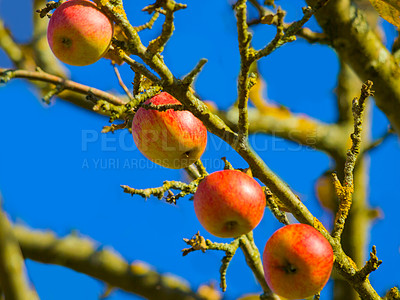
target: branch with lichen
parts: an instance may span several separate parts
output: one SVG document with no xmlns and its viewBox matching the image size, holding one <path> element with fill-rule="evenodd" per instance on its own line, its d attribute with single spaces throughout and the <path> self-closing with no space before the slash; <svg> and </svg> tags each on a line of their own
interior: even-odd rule
<svg viewBox="0 0 400 300">
<path fill-rule="evenodd" d="M 200 175 L 199 178 L 201 177 L 202 178 L 198 180 L 200 180 L 206 176 L 208 175 L 208 173 L 206 169 L 201 160 L 202 159 L 198 159 L 194 164 L 198 170 Z"/>
<path fill-rule="evenodd" d="M 372 250 L 370 253 L 370 258 L 366 263 L 363 268 L 362 268 L 357 272 L 357 276 L 359 276 L 361 280 L 366 280 L 369 274 L 378 269 L 378 268 L 382 262 L 382 261 L 378 259 L 376 250 L 376 246 L 374 246 L 373 245 Z"/>
<path fill-rule="evenodd" d="M 17 70 L 0 68 L 0 83 L 6 83 L 11 80 L 15 78 L 22 78 L 34 81 L 39 81 L 54 84 L 58 94 L 61 87 L 65 90 L 68 90 L 80 93 L 86 95 L 91 94 L 100 99 L 103 99 L 112 104 L 117 105 L 124 105 L 128 102 L 111 94 L 95 88 L 91 87 L 57 76 L 49 74 L 43 71 L 37 71 Z"/>
<path fill-rule="evenodd" d="M 201 72 L 204 66 L 207 62 L 208 60 L 204 58 L 202 58 L 192 70 L 182 79 L 182 83 L 187 86 L 190 87 L 199 73 Z"/>
<path fill-rule="evenodd" d="M 226 289 L 226 272 L 230 262 L 240 246 L 245 256 L 247 263 L 253 272 L 264 291 L 263 299 L 270 300 L 275 300 L 279 299 L 271 290 L 265 280 L 260 254 L 254 242 L 253 236 L 252 232 L 235 239 L 230 243 L 216 243 L 202 237 L 198 231 L 191 239 L 183 239 L 190 247 L 182 250 L 184 256 L 185 256 L 194 251 L 201 251 L 204 253 L 208 250 L 215 250 L 224 251 L 225 255 L 222 260 L 222 264 L 220 270 L 221 281 L 220 286 L 224 292 Z"/>
<path fill-rule="evenodd" d="M 147 103 L 149 104 L 141 104 L 140 107 L 145 109 L 148 110 L 156 110 L 162 112 L 164 112 L 168 110 L 181 111 L 186 110 L 186 108 L 181 104 L 166 104 L 156 105 L 152 103 Z"/>
<path fill-rule="evenodd" d="M 162 186 L 157 188 L 138 189 L 132 188 L 126 185 L 121 185 L 125 193 L 128 193 L 132 195 L 139 195 L 146 199 L 151 196 L 156 196 L 159 200 L 163 199 L 165 194 L 168 193 L 165 197 L 167 203 L 176 204 L 176 200 L 190 194 L 195 194 L 199 181 L 204 177 L 199 177 L 188 184 L 178 181 L 164 181 Z M 171 190 L 181 190 L 176 196 Z"/>
<path fill-rule="evenodd" d="M 278 200 L 268 188 L 264 186 L 263 188 L 265 196 L 266 196 L 266 204 L 267 206 L 273 214 L 278 221 L 285 225 L 289 225 L 289 221 L 286 215 L 285 211 L 288 211 L 286 207 Z"/>
<path fill-rule="evenodd" d="M 400 300 L 400 292 L 398 288 L 396 287 L 394 287 L 390 289 L 386 294 L 384 298 L 384 300 Z"/>
<path fill-rule="evenodd" d="M 134 29 L 138 32 L 139 32 L 146 29 L 152 29 L 153 26 L 155 22 L 158 18 L 160 13 L 158 12 L 160 11 L 155 11 L 153 15 L 149 21 L 142 25 L 134 27 Z"/>
<path fill-rule="evenodd" d="M 162 27 L 162 31 L 160 35 L 155 39 L 150 42 L 148 46 L 146 51 L 146 55 L 155 55 L 163 51 L 166 44 L 171 37 L 173 33 L 174 29 L 174 15 L 176 3 L 173 1 L 166 0 L 162 2 L 165 13 L 165 20 Z M 161 2 L 157 1 L 154 6 Z"/>
<path fill-rule="evenodd" d="M 354 120 L 354 131 L 351 135 L 352 145 L 350 149 L 347 153 L 344 174 L 344 186 L 353 186 L 353 172 L 360 149 L 361 145 L 361 134 L 362 130 L 363 116 L 365 108 L 365 103 L 367 98 L 374 95 L 374 91 L 371 89 L 373 84 L 372 81 L 367 80 L 363 85 L 361 90 L 361 94 L 360 98 L 354 98 L 352 105 L 353 116 Z"/>
<path fill-rule="evenodd" d="M 346 223 L 340 241 L 342 247 L 348 256 L 351 257 L 357 266 L 362 266 L 366 259 L 366 252 L 369 236 L 368 232 L 372 221 L 371 214 L 371 209 L 368 204 L 368 195 L 367 191 L 368 183 L 368 171 L 369 167 L 368 158 L 364 156 L 360 152 L 357 166 L 354 171 L 354 193 L 352 194 L 351 209 L 346 219 Z M 360 93 L 360 89 L 362 83 L 353 70 L 342 60 L 340 66 L 340 70 L 338 77 L 336 92 L 336 99 L 338 115 L 337 123 L 343 131 L 343 136 L 342 140 L 346 146 L 340 154 L 340 156 L 334 157 L 335 165 L 332 169 L 337 169 L 337 176 L 341 181 L 344 176 L 344 167 L 347 151 L 351 146 L 351 142 L 350 135 L 354 126 L 352 108 L 352 101 L 355 96 Z M 354 289 L 351 289 L 349 282 L 338 276 L 333 278 L 333 299 L 340 299 L 344 293 L 349 300 L 358 300 L 359 296 Z M 366 145 L 370 145 L 370 115 L 367 113 L 368 107 L 367 105 L 363 125 L 362 142 L 362 152 Z M 338 209 L 338 200 L 332 184 L 331 199 L 334 214 Z M 330 180 L 331 170 L 327 176 L 327 180 Z"/>
<path fill-rule="evenodd" d="M 46 3 L 46 6 L 40 9 L 37 9 L 36 12 L 37 13 L 39 14 L 40 18 L 49 17 L 51 16 L 50 11 L 59 7 L 64 1 L 48 1 L 50 2 Z"/>
<path fill-rule="evenodd" d="M 189 245 L 191 248 L 186 248 L 182 250 L 184 256 L 185 256 L 194 251 L 201 250 L 204 254 L 206 250 L 215 250 L 224 251 L 225 255 L 222 260 L 222 264 L 220 268 L 220 285 L 221 289 L 225 292 L 227 287 L 226 280 L 226 274 L 229 264 L 237 250 L 239 246 L 239 238 L 234 240 L 230 243 L 216 243 L 202 237 L 198 231 L 191 239 L 183 239 L 185 243 Z"/>
<path fill-rule="evenodd" d="M 24 261 L 18 241 L 14 235 L 9 221 L 5 213 L 0 208 L 0 287 L 6 299 L 15 300 L 37 300 L 39 298 L 35 290 L 31 287 L 26 275 L 26 270 Z"/>
<path fill-rule="evenodd" d="M 354 130 L 351 135 L 352 145 L 347 154 L 344 169 L 344 173 L 343 186 L 340 182 L 335 173 L 334 176 L 334 182 L 335 190 L 338 196 L 339 202 L 339 207 L 336 214 L 332 236 L 336 239 L 340 240 L 341 234 L 344 228 L 345 221 L 351 208 L 352 196 L 354 190 L 353 181 L 353 173 L 357 158 L 360 151 L 363 115 L 365 108 L 365 102 L 368 97 L 373 95 L 375 93 L 371 90 L 372 86 L 372 81 L 368 81 L 362 85 L 361 94 L 359 100 L 357 97 L 353 99 L 352 107 L 354 122 Z"/>
<path fill-rule="evenodd" d="M 277 25 L 278 18 L 277 14 L 275 14 L 270 10 L 263 6 L 256 0 L 248 0 L 257 10 L 259 14 L 258 18 L 256 18 L 247 22 L 248 26 L 251 26 L 259 24 Z M 326 34 L 312 31 L 311 29 L 302 27 L 297 31 L 296 36 L 300 37 L 312 44 L 315 43 L 323 44 L 327 44 L 328 40 Z M 293 24 L 283 23 L 284 31 L 285 31 Z"/>
<path fill-rule="evenodd" d="M 246 262 L 252 271 L 262 288 L 264 293 L 261 297 L 266 300 L 279 300 L 280 298 L 272 292 L 265 279 L 260 253 L 254 242 L 253 235 L 252 231 L 247 234 L 242 236 L 240 239 L 240 247 L 243 252 L 246 259 Z"/>
<path fill-rule="evenodd" d="M 122 1 L 117 1 L 118 3 L 113 2 L 113 3 L 107 1 L 95 0 L 96 4 L 99 5 L 104 12 L 111 17 L 114 22 L 120 25 L 127 38 L 127 52 L 138 56 L 143 59 L 146 63 L 150 67 L 159 74 L 162 80 L 166 84 L 173 84 L 174 78 L 170 70 L 166 67 L 161 58 L 157 55 L 152 55 L 150 56 L 146 55 L 147 49 L 142 43 L 138 34 L 134 27 L 129 23 L 122 5 Z M 152 80 L 149 76 L 148 78 Z"/>
<path fill-rule="evenodd" d="M 253 53 L 250 47 L 252 36 L 248 30 L 247 21 L 247 9 L 246 0 L 239 0 L 235 5 L 237 24 L 240 59 L 240 68 L 238 84 L 238 105 L 237 105 L 239 114 L 238 123 L 238 143 L 246 143 L 248 135 L 248 125 L 249 127 L 247 107 L 249 95 L 249 91 L 252 85 L 252 82 L 250 76 L 250 68 L 253 58 Z"/>
<path fill-rule="evenodd" d="M 321 8 L 326 5 L 329 0 L 321 0 L 316 3 L 313 7 L 307 7 L 302 10 L 304 14 L 301 20 L 294 22 L 285 28 L 283 19 L 285 14 L 282 10 L 278 9 L 274 23 L 277 29 L 277 33 L 272 41 L 262 49 L 255 53 L 255 59 L 260 59 L 260 58 L 268 55 L 278 48 L 287 43 L 296 40 L 296 35 L 302 28 L 305 23 Z"/>
<path fill-rule="evenodd" d="M 91 100 L 97 104 L 93 106 L 93 111 L 101 112 L 102 114 L 110 116 L 109 122 L 111 123 L 120 118 L 125 118 L 129 115 L 132 115 L 134 113 L 134 109 L 139 106 L 143 102 L 159 93 L 160 88 L 156 86 L 157 87 L 152 87 L 140 94 L 136 94 L 131 101 L 123 103 L 125 105 L 116 105 L 106 100 L 100 100 L 92 93 L 88 94 L 90 100 Z"/>
<path fill-rule="evenodd" d="M 264 295 L 269 295 L 270 297 L 264 299 L 278 299 L 273 294 L 265 281 L 259 252 L 252 239 L 252 233 L 240 237 L 235 239 L 230 243 L 216 243 L 202 237 L 199 232 L 190 239 L 183 239 L 190 247 L 182 250 L 184 256 L 194 251 L 202 250 L 203 254 L 206 250 L 215 250 L 224 251 L 225 255 L 222 260 L 222 264 L 220 268 L 220 275 L 221 279 L 220 286 L 223 291 L 225 291 L 227 286 L 226 283 L 226 274 L 228 266 L 239 247 L 243 250 L 246 258 L 246 261 L 255 274 L 257 279 L 260 283 L 264 291 Z"/>
<path fill-rule="evenodd" d="M 43 232 L 30 230 L 22 226 L 16 226 L 11 230 L 17 239 L 22 251 L 24 257 L 43 263 L 63 266 L 105 282 L 110 286 L 138 295 L 147 299 L 157 300 L 161 299 L 170 300 L 206 300 L 207 298 L 201 296 L 192 290 L 185 281 L 176 276 L 159 274 L 150 266 L 142 262 L 137 262 L 129 263 L 117 253 L 113 250 L 101 247 L 96 243 L 88 239 L 79 237 L 72 234 L 63 238 L 59 238 L 49 231 Z M 25 300 L 28 298 L 19 298 Z"/>
<path fill-rule="evenodd" d="M 284 138 L 299 144 L 324 151 L 334 157 L 341 157 L 346 145 L 346 141 L 343 141 L 343 131 L 341 127 L 335 124 L 328 124 L 303 114 L 294 113 L 285 108 L 278 107 L 271 105 L 267 105 L 261 110 L 258 108 L 248 108 L 249 133 L 263 133 Z M 222 118 L 232 129 L 237 129 L 237 116 L 238 110 L 235 106 L 226 111 L 217 111 L 216 114 Z"/>
<path fill-rule="evenodd" d="M 304 114 L 297 114 L 284 107 L 271 104 L 265 97 L 265 83 L 259 73 L 255 83 L 249 92 L 249 99 L 255 107 L 248 108 L 249 133 L 265 133 L 274 136 L 278 136 L 302 145 L 308 146 L 326 152 L 335 158 L 342 157 L 342 153 L 346 150 L 347 143 L 343 139 L 343 130 L 342 126 L 335 124 L 329 124 L 322 122 Z M 225 121 L 232 128 L 236 131 L 238 126 L 237 122 L 238 108 L 233 106 L 226 111 L 215 111 L 215 113 Z M 257 68 L 257 64 L 253 63 L 250 70 L 255 73 L 258 73 Z"/>
</svg>

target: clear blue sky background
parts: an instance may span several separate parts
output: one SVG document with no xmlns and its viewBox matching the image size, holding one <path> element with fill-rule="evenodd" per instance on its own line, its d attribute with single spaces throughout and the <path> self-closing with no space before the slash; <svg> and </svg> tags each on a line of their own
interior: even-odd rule
<svg viewBox="0 0 400 300">
<path fill-rule="evenodd" d="M 170 272 L 188 279 L 193 287 L 212 281 L 218 282 L 220 262 L 223 252 L 194 253 L 182 258 L 181 251 L 185 246 L 181 238 L 189 238 L 199 230 L 205 236 L 215 241 L 223 241 L 206 233 L 195 217 L 192 204 L 188 199 L 181 199 L 175 207 L 152 198 L 147 201 L 138 196 L 132 197 L 122 192 L 121 183 L 139 188 L 160 186 L 164 180 L 183 180 L 183 171 L 162 168 L 146 160 L 135 147 L 128 131 L 105 135 L 100 133 L 103 126 L 109 124 L 107 119 L 59 100 L 50 106 L 44 105 L 33 88 L 21 80 L 14 80 L 0 89 L 1 116 L 0 143 L 0 188 L 4 201 L 4 208 L 13 220 L 36 229 L 51 229 L 62 237 L 74 229 L 104 245 L 110 245 L 128 260 L 143 260 L 156 267 L 159 272 Z M 165 61 L 176 76 L 181 76 L 189 72 L 201 57 L 207 58 L 208 62 L 196 83 L 196 89 L 203 98 L 212 100 L 221 108 L 227 108 L 236 98 L 236 82 L 239 66 L 235 19 L 228 1 L 187 1 L 188 9 L 176 13 L 176 30 L 164 53 Z M 268 97 L 296 112 L 302 112 L 326 122 L 332 122 L 336 119 L 334 90 L 338 71 L 338 62 L 334 51 L 328 47 L 317 45 L 311 46 L 300 40 L 285 46 L 261 61 L 260 69 L 268 85 Z M 369 194 L 371 205 L 382 209 L 385 218 L 374 223 L 371 234 L 371 245 L 376 245 L 382 266 L 370 276 L 372 283 L 381 294 L 390 287 L 400 284 L 400 252 L 399 216 L 400 206 L 398 187 L 399 183 L 400 155 L 398 138 L 392 136 L 379 149 L 372 152 Z M 267 164 L 297 192 L 312 212 L 327 225 L 331 216 L 318 205 L 313 190 L 314 181 L 332 164 L 326 155 L 279 139 L 259 134 L 250 139 Z M 64 268 L 28 261 L 27 265 L 30 277 L 43 300 L 59 299 L 94 300 L 102 293 L 103 284 L 86 276 Z M 0 0 L 0 14 L 19 42 L 27 42 L 30 38 L 32 9 L 30 0 Z M 95 64 L 85 67 L 69 67 L 73 80 L 105 90 L 121 91 L 109 61 L 102 60 Z M 234 299 L 244 293 L 261 291 L 239 250 L 228 270 L 226 299 Z M 209 142 L 203 158 L 209 173 L 222 168 L 220 157 L 225 156 L 237 167 L 246 167 L 245 162 L 232 150 L 217 138 L 209 134 Z M 255 240 L 261 252 L 268 238 L 280 226 L 267 209 L 264 218 L 255 231 Z M 139 11 L 151 1 L 125 1 L 127 14 L 133 25 L 141 25 L 149 19 L 148 14 Z M 259 49 L 273 37 L 275 31 L 266 25 L 254 28 L 254 46 Z M 278 1 L 288 11 L 287 22 L 301 18 L 302 1 Z M 379 136 L 388 126 L 385 116 L 373 107 L 373 136 Z M 160 19 L 152 31 L 142 32 L 143 41 L 147 42 L 158 35 L 161 23 Z M 137 299 L 132 295 L 117 291 L 108 298 L 114 300 Z M 396 30 L 385 22 L 388 46 L 392 42 Z M 133 75 L 127 66 L 122 66 L 121 71 L 126 83 L 132 81 Z M 11 67 L 11 63 L 0 49 L 0 67 Z M 306 26 L 319 30 L 313 19 Z M 322 299 L 326 299 L 330 285 L 324 291 Z"/>
</svg>

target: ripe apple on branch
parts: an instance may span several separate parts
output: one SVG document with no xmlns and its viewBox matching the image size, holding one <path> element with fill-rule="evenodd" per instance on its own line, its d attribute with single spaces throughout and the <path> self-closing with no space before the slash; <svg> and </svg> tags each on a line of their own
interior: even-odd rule
<svg viewBox="0 0 400 300">
<path fill-rule="evenodd" d="M 132 93 L 118 77 L 128 97 L 117 96 L 41 71 L 1 69 L 0 80 L 4 83 L 14 78 L 23 78 L 50 83 L 50 96 L 60 94 L 63 90 L 74 91 L 84 97 L 82 101 L 91 100 L 96 103 L 90 109 L 109 115 L 111 123 L 118 119 L 126 120 L 123 124 L 113 125 L 112 130 L 132 130 L 132 137 L 139 151 L 150 160 L 166 168 L 185 169 L 191 179 L 190 183 L 166 180 L 161 187 L 141 190 L 123 186 L 125 192 L 147 198 L 152 195 L 175 205 L 177 199 L 193 194 L 193 210 L 200 223 L 210 234 L 223 238 L 230 238 L 229 242 L 216 243 L 204 238 L 198 232 L 191 240 L 183 239 L 192 247 L 183 251 L 184 255 L 196 250 L 219 250 L 225 252 L 220 271 L 222 291 L 226 290 L 226 276 L 228 265 L 239 247 L 243 252 L 247 263 L 261 287 L 263 299 L 296 299 L 309 297 L 320 292 L 328 280 L 335 260 L 338 273 L 365 299 L 378 299 L 379 295 L 371 286 L 367 276 L 380 265 L 374 247 L 371 257 L 363 267 L 358 267 L 345 253 L 342 247 L 341 238 L 352 202 L 354 187 L 353 171 L 360 150 L 362 125 L 366 99 L 373 94 L 371 81 L 366 81 L 361 88 L 361 96 L 352 101 L 352 119 L 346 123 L 353 131 L 347 153 L 341 154 L 339 167 L 344 169 L 341 180 L 334 174 L 331 194 L 336 193 L 338 203 L 330 203 L 329 208 L 336 213 L 332 231 L 328 232 L 294 193 L 267 165 L 250 146 L 249 137 L 250 131 L 249 97 L 251 89 L 258 95 L 258 102 L 254 102 L 261 119 L 266 118 L 271 108 L 260 96 L 260 75 L 256 69 L 257 61 L 270 54 L 279 47 L 296 39 L 296 34 L 307 34 L 301 27 L 327 4 L 328 0 L 312 1 L 312 5 L 303 9 L 303 18 L 289 25 L 284 22 L 285 12 L 279 8 L 271 15 L 256 1 L 238 0 L 233 7 L 236 13 L 240 61 L 237 98 L 229 113 L 219 111 L 217 107 L 202 101 L 194 91 L 193 82 L 207 61 L 203 58 L 192 71 L 182 78 L 176 78 L 165 63 L 162 53 L 174 29 L 174 13 L 187 7 L 172 0 L 159 0 L 143 9 L 154 16 L 143 26 L 133 27 L 126 16 L 122 0 L 107 1 L 70 0 L 47 4 L 47 11 L 56 8 L 49 22 L 47 36 L 50 47 L 56 57 L 67 64 L 83 66 L 96 62 L 109 51 L 114 51 L 120 60 L 128 64 L 134 72 Z M 209 174 L 200 159 L 207 145 L 207 130 L 228 143 L 246 162 L 254 178 L 232 167 L 227 161 L 224 169 Z M 247 29 L 251 22 L 247 19 L 249 2 L 260 14 L 259 23 L 276 26 L 277 33 L 274 39 L 260 50 L 254 49 L 251 42 L 253 34 Z M 273 234 L 266 244 L 262 261 L 252 233 L 263 218 L 266 204 L 284 226 Z M 290 111 L 274 107 L 273 112 L 279 115 L 274 122 L 290 119 L 285 125 L 289 135 L 292 124 L 302 124 L 303 141 L 319 126 L 314 121 L 292 115 Z M 144 46 L 137 32 L 151 27 L 160 14 L 165 16 L 161 34 Z M 301 224 L 288 224 L 286 212 L 291 213 Z M 0 233 L 0 251 L 3 245 Z M 273 0 L 265 3 L 273 6 Z M 180 191 L 176 195 L 171 190 Z"/>
<path fill-rule="evenodd" d="M 50 20 L 47 33 L 48 41 L 51 49 L 56 57 L 65 63 L 77 66 L 83 66 L 91 64 L 99 60 L 108 51 L 113 35 L 113 22 L 102 12 L 101 12 L 93 2 L 86 0 L 70 0 L 60 5 L 54 12 Z"/>
</svg>

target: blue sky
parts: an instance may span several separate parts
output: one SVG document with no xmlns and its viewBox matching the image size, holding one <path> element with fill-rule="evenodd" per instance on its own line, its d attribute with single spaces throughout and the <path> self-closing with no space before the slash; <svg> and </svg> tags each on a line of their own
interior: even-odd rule
<svg viewBox="0 0 400 300">
<path fill-rule="evenodd" d="M 181 238 L 189 238 L 199 230 L 205 236 L 215 241 L 223 241 L 206 233 L 195 217 L 192 203 L 187 198 L 179 200 L 177 206 L 172 206 L 153 198 L 145 201 L 139 196 L 132 197 L 122 192 L 121 184 L 139 188 L 160 186 L 164 180 L 184 180 L 183 171 L 165 169 L 147 161 L 134 145 L 128 131 L 105 135 L 100 133 L 103 126 L 109 124 L 107 119 L 57 99 L 50 107 L 42 103 L 33 87 L 20 80 L 14 80 L 0 88 L 0 100 L 2 107 L 2 128 L 0 132 L 0 190 L 4 200 L 4 208 L 14 221 L 36 229 L 51 229 L 63 237 L 74 229 L 104 245 L 110 245 L 128 260 L 143 260 L 154 266 L 162 273 L 169 272 L 185 278 L 195 287 L 202 283 L 219 280 L 219 268 L 223 252 L 194 253 L 182 258 L 181 251 L 185 246 Z M 208 62 L 196 83 L 196 91 L 205 99 L 213 100 L 220 108 L 228 108 L 237 97 L 236 83 L 239 66 L 235 19 L 228 1 L 188 1 L 188 8 L 176 13 L 176 30 L 164 53 L 165 62 L 177 77 L 189 72 L 202 57 L 207 58 Z M 334 90 L 339 66 L 335 52 L 326 46 L 310 45 L 300 40 L 285 46 L 260 62 L 260 69 L 268 85 L 268 97 L 277 103 L 289 106 L 293 112 L 304 113 L 327 122 L 332 122 L 336 119 Z M 374 223 L 371 233 L 371 245 L 376 245 L 383 266 L 371 275 L 371 281 L 379 293 L 399 283 L 400 243 L 398 212 L 400 208 L 398 192 L 400 153 L 398 138 L 392 136 L 382 146 L 371 153 L 369 195 L 371 206 L 382 208 L 385 218 Z M 330 215 L 320 208 L 314 195 L 314 181 L 332 164 L 325 154 L 273 137 L 257 134 L 250 139 L 266 163 L 298 193 L 315 216 L 328 224 Z M 84 275 L 56 266 L 51 266 L 27 261 L 30 277 L 43 300 L 59 299 L 97 299 L 103 289 L 103 284 Z M 0 0 L 0 14 L 19 42 L 28 42 L 31 32 L 31 0 Z M 122 92 L 108 60 L 102 60 L 88 67 L 69 67 L 73 80 L 105 90 Z M 226 299 L 234 299 L 244 293 L 261 291 L 239 250 L 228 269 Z M 222 168 L 221 157 L 225 156 L 237 167 L 246 167 L 244 161 L 231 149 L 217 138 L 209 134 L 209 142 L 203 158 L 209 173 Z M 264 218 L 254 232 L 256 242 L 261 252 L 269 236 L 281 226 L 266 209 Z M 127 14 L 133 25 L 140 25 L 148 20 L 148 15 L 140 11 L 150 1 L 125 1 Z M 260 48 L 274 36 L 274 30 L 268 26 L 254 28 L 254 48 Z M 379 136 L 388 126 L 385 116 L 373 107 L 373 136 Z M 287 21 L 300 19 L 302 3 L 281 3 L 288 12 Z M 143 32 L 141 36 L 145 43 L 157 36 L 161 23 L 160 19 L 152 31 Z M 114 300 L 137 299 L 131 295 L 118 291 L 108 298 Z M 127 84 L 134 78 L 128 66 L 121 66 L 121 73 Z M 392 42 L 395 30 L 385 22 L 388 45 Z M 0 67 L 12 66 L 0 49 Z M 312 20 L 306 25 L 318 31 L 317 23 Z M 328 284 L 321 299 L 326 299 L 330 285 Z M 161 250 L 159 244 L 169 245 Z M 15 3 L 22 8 L 16 11 Z"/>
</svg>

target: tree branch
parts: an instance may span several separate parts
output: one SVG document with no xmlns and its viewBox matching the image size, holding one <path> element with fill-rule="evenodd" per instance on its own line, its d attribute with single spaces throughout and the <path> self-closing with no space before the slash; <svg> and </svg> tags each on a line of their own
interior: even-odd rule
<svg viewBox="0 0 400 300">
<path fill-rule="evenodd" d="M 125 101 L 113 95 L 98 89 L 91 87 L 66 79 L 40 71 L 36 71 L 16 70 L 0 68 L 0 83 L 5 83 L 14 78 L 23 78 L 35 81 L 47 82 L 55 85 L 59 85 L 66 89 L 86 95 L 91 94 L 100 99 L 103 99 L 115 105 L 124 105 L 129 101 Z"/>
<path fill-rule="evenodd" d="M 24 260 L 22 256 L 21 250 L 17 240 L 11 228 L 11 226 L 4 212 L 0 210 L 0 285 L 6 300 L 35 300 L 39 299 L 35 290 L 31 288 L 26 276 L 26 272 Z"/>
<path fill-rule="evenodd" d="M 130 292 L 151 300 L 206 300 L 198 294 L 192 291 L 186 282 L 175 276 L 169 275 L 161 275 L 152 269 L 149 265 L 139 262 L 127 263 L 119 254 L 105 248 L 101 248 L 92 241 L 71 235 L 60 239 L 50 232 L 31 231 L 24 227 L 20 226 L 14 226 L 13 231 L 19 243 L 24 257 L 43 263 L 60 265 L 90 276 L 105 282 L 111 286 Z"/>
<path fill-rule="evenodd" d="M 341 157 L 346 149 L 346 141 L 343 140 L 343 131 L 341 127 L 335 124 L 327 124 L 303 114 L 295 114 L 284 108 L 270 106 L 262 111 L 256 108 L 248 108 L 249 133 L 265 133 L 273 136 L 277 136 L 306 146 L 327 152 L 333 157 Z M 219 111 L 215 113 L 229 124 L 232 128 L 236 128 L 237 124 L 237 115 L 238 109 L 233 107 L 228 111 Z"/>
<path fill-rule="evenodd" d="M 368 97 L 373 95 L 372 86 L 372 82 L 368 81 L 362 85 L 360 98 L 354 98 L 352 108 L 354 120 L 354 131 L 351 135 L 352 145 L 347 154 L 344 169 L 344 173 L 343 186 L 340 182 L 337 177 L 334 176 L 334 181 L 335 189 L 339 199 L 339 208 L 336 214 L 334 228 L 332 232 L 332 236 L 339 240 L 344 227 L 345 221 L 349 212 L 352 202 L 352 195 L 354 190 L 353 179 L 354 175 L 353 173 L 357 158 L 360 151 L 363 116 L 365 108 L 365 102 Z"/>
<path fill-rule="evenodd" d="M 14 62 L 17 66 L 21 67 L 23 64 L 25 60 L 24 54 L 21 48 L 14 40 L 12 36 L 10 31 L 6 28 L 2 19 L 0 19 L 0 48 L 2 48 L 13 63 Z"/>
<path fill-rule="evenodd" d="M 169 193 L 165 198 L 168 203 L 176 204 L 176 200 L 189 194 L 195 194 L 199 181 L 204 177 L 199 177 L 188 184 L 178 181 L 164 181 L 163 185 L 157 188 L 137 189 L 124 185 L 120 185 L 124 190 L 124 192 L 132 195 L 139 195 L 147 199 L 152 195 L 156 197 L 160 200 L 165 197 L 164 196 L 167 191 Z M 172 189 L 182 191 L 176 195 L 175 195 L 170 191 Z"/>
<path fill-rule="evenodd" d="M 253 232 L 243 235 L 240 239 L 240 247 L 245 255 L 246 261 L 248 265 L 253 272 L 257 280 L 260 284 L 263 290 L 264 294 L 262 299 L 269 300 L 279 300 L 280 298 L 272 292 L 265 279 L 264 274 L 263 268 L 259 251 L 254 242 L 253 236 Z"/>
<path fill-rule="evenodd" d="M 248 114 L 247 109 L 250 87 L 251 89 L 250 67 L 253 60 L 253 51 L 250 50 L 250 46 L 252 35 L 248 30 L 247 19 L 247 7 L 246 0 L 240 0 L 235 4 L 236 13 L 238 36 L 240 59 L 240 71 L 238 81 L 238 110 L 239 114 L 238 123 L 238 142 L 244 145 L 247 141 L 249 121 L 248 123 Z"/>
<path fill-rule="evenodd" d="M 350 3 L 350 0 L 332 0 L 327 6 L 323 8 L 315 15 L 318 22 L 330 39 L 330 43 L 335 49 L 339 55 L 358 75 L 363 82 L 368 79 L 373 81 L 376 92 L 375 99 L 376 104 L 386 115 L 398 134 L 400 134 L 400 69 L 394 58 L 382 43 L 378 36 L 371 30 L 364 17 L 361 11 L 356 10 Z M 306 0 L 309 5 L 315 4 L 316 0 Z"/>
</svg>

